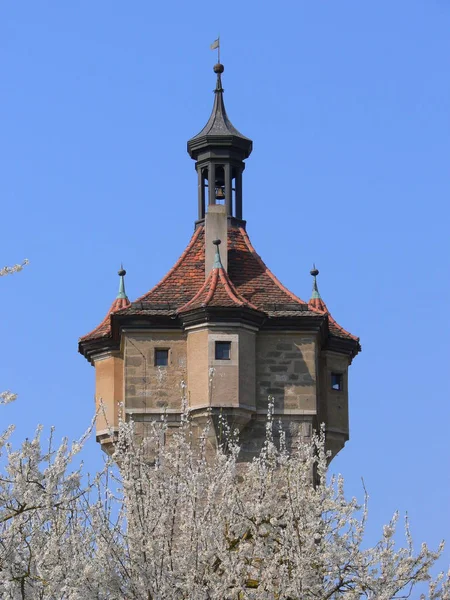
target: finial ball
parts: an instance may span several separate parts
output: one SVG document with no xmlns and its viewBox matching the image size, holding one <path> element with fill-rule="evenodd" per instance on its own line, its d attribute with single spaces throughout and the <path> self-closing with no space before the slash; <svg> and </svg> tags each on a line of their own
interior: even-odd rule
<svg viewBox="0 0 450 600">
<path fill-rule="evenodd" d="M 214 65 L 213 69 L 215 73 L 219 74 L 224 72 L 224 68 L 223 64 L 219 63 L 218 63 Z"/>
<path fill-rule="evenodd" d="M 310 271 L 310 274 L 314 277 L 316 277 L 319 273 L 319 271 L 315 266 L 314 264 L 314 268 Z"/>
<path fill-rule="evenodd" d="M 126 275 L 126 270 L 122 268 L 118 271 L 118 275 L 121 276 L 121 277 Z"/>
<path fill-rule="evenodd" d="M 219 246 L 221 244 L 221 240 L 219 239 L 215 239 L 217 240 L 213 240 L 213 244 L 217 246 Z"/>
</svg>

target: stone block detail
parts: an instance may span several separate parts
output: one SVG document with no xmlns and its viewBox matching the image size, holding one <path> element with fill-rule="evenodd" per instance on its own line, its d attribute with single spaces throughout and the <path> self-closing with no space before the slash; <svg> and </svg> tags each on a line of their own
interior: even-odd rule
<svg viewBox="0 0 450 600">
<path fill-rule="evenodd" d="M 182 332 L 167 333 L 155 331 L 147 334 L 125 334 L 124 359 L 126 408 L 129 413 L 135 411 L 139 413 L 154 409 L 181 409 L 181 382 L 187 378 L 186 363 L 186 338 Z M 168 366 L 155 366 L 155 349 L 168 349 Z"/>
<path fill-rule="evenodd" d="M 272 333 L 259 333 L 257 337 L 256 354 L 257 408 L 261 410 L 267 408 L 268 397 L 273 396 L 275 400 L 275 410 L 282 412 L 286 409 L 312 412 L 316 412 L 316 398 L 317 394 L 316 383 L 316 357 L 315 338 L 297 333 L 276 334 Z"/>
</svg>

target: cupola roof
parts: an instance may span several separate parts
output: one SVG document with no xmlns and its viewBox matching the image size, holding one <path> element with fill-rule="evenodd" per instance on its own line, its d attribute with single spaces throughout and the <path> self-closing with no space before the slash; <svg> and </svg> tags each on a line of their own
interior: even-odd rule
<svg viewBox="0 0 450 600">
<path fill-rule="evenodd" d="M 215 95 L 213 107 L 209 120 L 201 131 L 188 141 L 187 147 L 189 153 L 192 158 L 197 159 L 199 153 L 209 146 L 233 146 L 240 150 L 243 154 L 243 158 L 247 158 L 250 154 L 252 150 L 252 141 L 237 130 L 233 125 L 228 117 L 224 103 L 222 82 L 221 75 L 224 71 L 224 67 L 221 63 L 217 63 L 214 67 L 214 71 L 217 75 L 216 86 L 214 93 Z"/>
</svg>

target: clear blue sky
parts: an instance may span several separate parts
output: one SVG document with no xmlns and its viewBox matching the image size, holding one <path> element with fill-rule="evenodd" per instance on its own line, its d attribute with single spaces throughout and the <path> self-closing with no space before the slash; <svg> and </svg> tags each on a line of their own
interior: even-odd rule
<svg viewBox="0 0 450 600">
<path fill-rule="evenodd" d="M 355 359 L 350 376 L 351 439 L 332 467 L 346 476 L 349 493 L 361 496 L 361 475 L 371 496 L 370 536 L 374 537 L 396 508 L 410 513 L 415 540 L 435 544 L 449 533 L 449 296 L 450 10 L 449 0 L 423 0 L 239 2 L 43 1 L 0 3 L 0 194 L 2 210 L 1 264 L 31 259 L 24 273 L 0 280 L 1 334 L 0 388 L 19 392 L 19 401 L 1 411 L 2 422 L 18 422 L 20 438 L 31 434 L 36 423 L 55 424 L 60 435 L 79 436 L 93 414 L 94 370 L 77 352 L 77 339 L 100 322 L 117 292 L 117 270 L 122 260 L 127 270 L 127 292 L 132 299 L 150 289 L 173 264 L 189 240 L 196 215 L 196 175 L 185 142 L 206 123 L 213 100 L 215 54 L 208 46 L 221 32 L 226 106 L 234 125 L 255 142 L 244 176 L 244 213 L 253 245 L 284 284 L 306 300 L 310 295 L 312 261 L 318 265 L 320 291 L 337 321 L 362 338 L 363 353 Z M 91 440 L 85 458 L 91 470 L 101 461 L 100 449 Z"/>
</svg>

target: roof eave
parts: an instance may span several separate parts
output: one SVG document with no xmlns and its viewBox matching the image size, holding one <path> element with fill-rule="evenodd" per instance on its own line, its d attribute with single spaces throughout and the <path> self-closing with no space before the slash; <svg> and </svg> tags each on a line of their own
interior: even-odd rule
<svg viewBox="0 0 450 600">
<path fill-rule="evenodd" d="M 124 315 L 114 315 L 111 323 L 113 336 L 119 340 L 124 329 L 134 329 L 138 330 L 147 329 L 180 329 L 181 325 L 176 315 L 163 315 L 153 314 L 131 315 L 122 314 Z"/>
<path fill-rule="evenodd" d="M 193 309 L 179 314 L 179 318 L 182 323 L 184 328 L 211 322 L 219 323 L 230 322 L 236 322 L 251 325 L 260 328 L 266 320 L 266 316 L 263 312 L 255 310 L 246 306 L 224 307 L 210 306 L 206 306 Z"/>
<path fill-rule="evenodd" d="M 78 352 L 85 357 L 91 365 L 94 365 L 95 359 L 99 355 L 119 350 L 120 346 L 118 341 L 113 339 L 110 335 L 104 337 L 85 340 L 80 340 L 78 344 Z"/>
<path fill-rule="evenodd" d="M 320 315 L 314 316 L 306 315 L 302 315 L 302 311 L 299 311 L 299 316 L 269 316 L 265 322 L 263 329 L 266 330 L 281 330 L 304 331 L 318 332 L 324 339 L 327 331 L 327 321 L 325 316 Z"/>
<path fill-rule="evenodd" d="M 349 355 L 350 363 L 356 355 L 361 351 L 361 346 L 359 340 L 347 338 L 339 337 L 330 333 L 327 340 L 325 349 L 343 354 Z"/>
<path fill-rule="evenodd" d="M 187 144 L 187 150 L 192 159 L 196 159 L 199 153 L 206 148 L 234 148 L 242 153 L 242 159 L 249 157 L 252 151 L 253 143 L 250 139 L 233 135 L 229 135 L 225 134 L 221 135 L 213 134 L 206 134 L 189 140 Z"/>
</svg>

